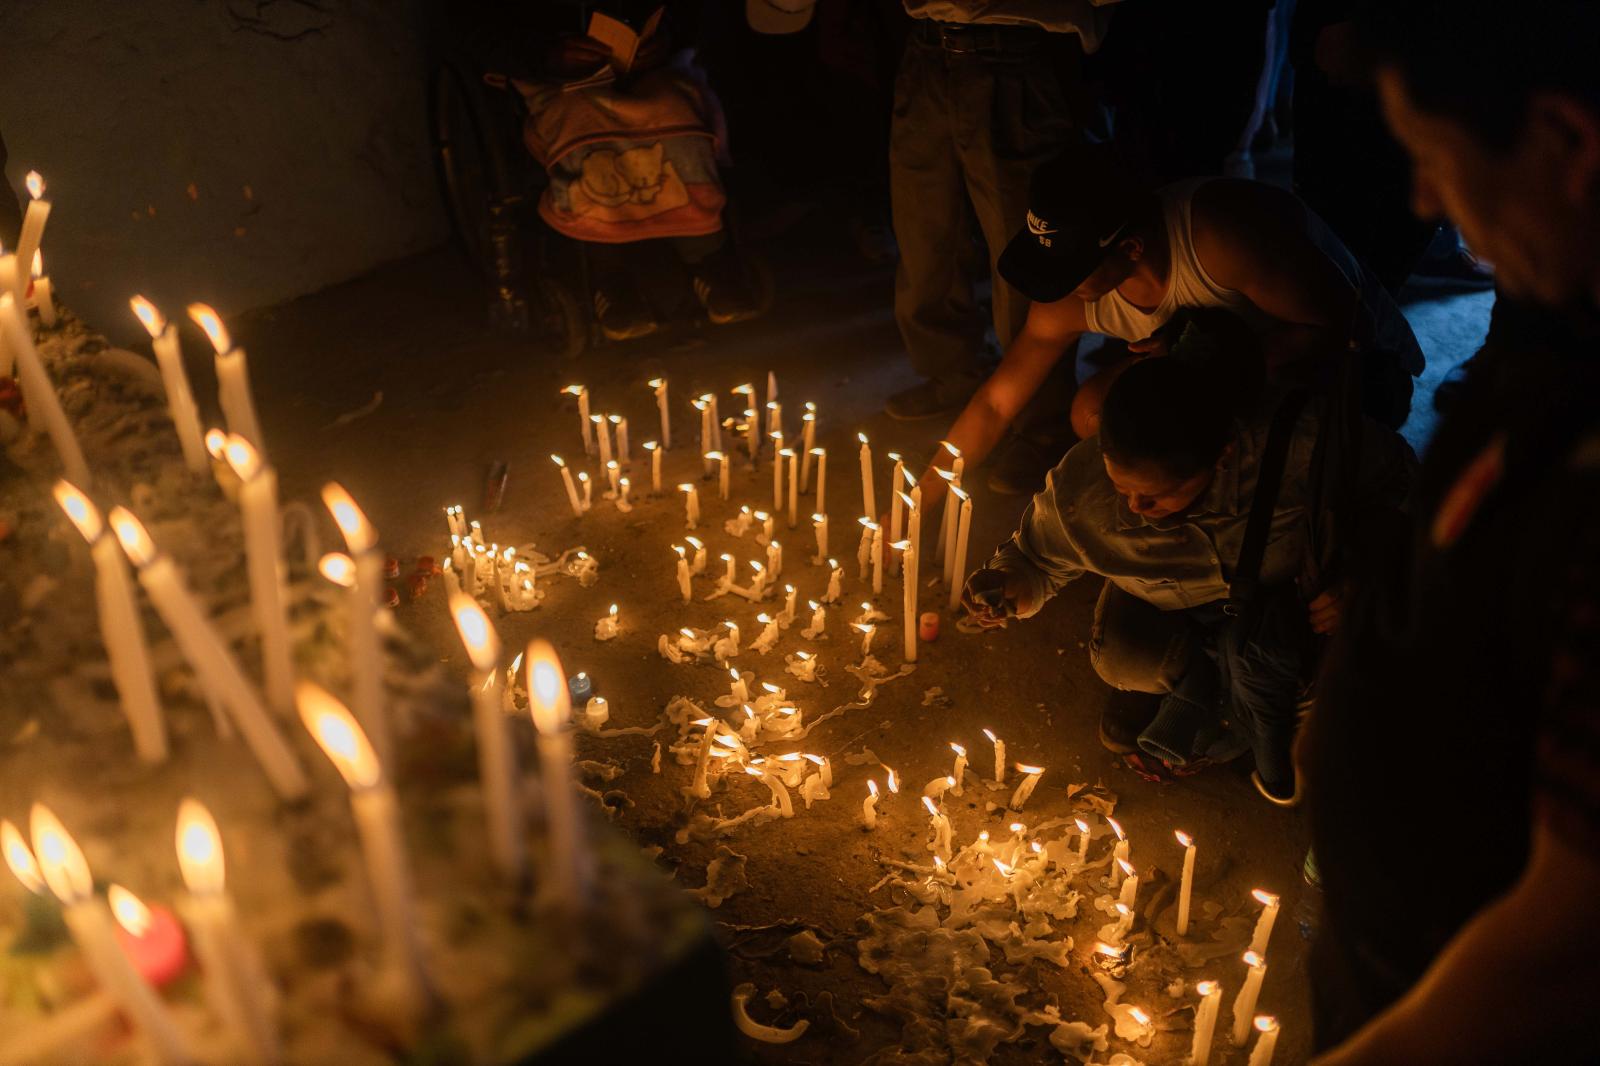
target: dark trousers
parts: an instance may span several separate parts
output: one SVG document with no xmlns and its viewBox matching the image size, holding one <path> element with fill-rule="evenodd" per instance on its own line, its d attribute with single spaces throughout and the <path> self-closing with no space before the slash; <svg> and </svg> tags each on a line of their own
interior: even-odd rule
<svg viewBox="0 0 1600 1066">
<path fill-rule="evenodd" d="M 1183 761 L 1201 756 L 1229 730 L 1249 743 L 1262 778 L 1270 784 L 1293 784 L 1293 770 L 1290 756 L 1296 725 L 1297 707 L 1307 673 L 1310 644 L 1304 607 L 1292 586 L 1262 589 L 1261 615 L 1253 621 L 1228 613 L 1221 603 L 1165 612 L 1107 582 L 1096 606 L 1090 642 L 1090 659 L 1100 677 L 1115 688 L 1164 695 L 1163 706 L 1153 727 L 1165 721 L 1164 745 Z"/>
<path fill-rule="evenodd" d="M 980 354 L 985 327 L 963 262 L 972 239 L 969 218 L 975 219 L 987 247 L 992 284 L 993 325 L 999 346 L 1007 346 L 1026 318 L 1027 300 L 994 272 L 994 264 L 1007 242 L 1024 224 L 1029 180 L 1036 165 L 1072 144 L 1076 138 L 1055 62 L 1062 49 L 1045 34 L 1002 34 L 980 26 L 951 36 L 957 51 L 935 41 L 934 26 L 923 21 L 908 40 L 896 81 L 890 143 L 890 170 L 893 223 L 900 254 L 894 301 L 896 319 L 913 368 L 923 376 L 954 385 L 978 385 L 988 371 Z"/>
</svg>

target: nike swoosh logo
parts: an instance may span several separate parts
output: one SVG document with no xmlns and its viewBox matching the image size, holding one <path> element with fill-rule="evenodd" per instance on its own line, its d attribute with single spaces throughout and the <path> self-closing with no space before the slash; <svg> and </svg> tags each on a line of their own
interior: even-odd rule
<svg viewBox="0 0 1600 1066">
<path fill-rule="evenodd" d="M 1126 222 L 1120 226 L 1110 235 L 1105 238 L 1098 241 L 1098 245 L 1101 249 L 1105 248 L 1117 238 L 1126 227 Z"/>
</svg>

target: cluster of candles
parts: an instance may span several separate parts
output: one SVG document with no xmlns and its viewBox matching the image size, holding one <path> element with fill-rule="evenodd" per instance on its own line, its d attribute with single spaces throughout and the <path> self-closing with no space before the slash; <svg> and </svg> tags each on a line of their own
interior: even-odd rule
<svg viewBox="0 0 1600 1066">
<path fill-rule="evenodd" d="M 479 522 L 467 519 L 460 504 L 445 508 L 446 521 L 450 531 L 450 553 L 443 568 L 447 589 L 452 592 L 460 591 L 472 597 L 486 596 L 504 612 L 526 611 L 535 608 L 544 594 L 537 589 L 537 573 L 534 565 L 516 557 L 516 548 L 485 542 Z"/>
</svg>

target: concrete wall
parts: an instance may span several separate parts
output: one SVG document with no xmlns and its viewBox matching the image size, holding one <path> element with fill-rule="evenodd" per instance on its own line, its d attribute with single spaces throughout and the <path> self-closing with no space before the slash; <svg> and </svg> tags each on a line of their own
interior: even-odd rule
<svg viewBox="0 0 1600 1066">
<path fill-rule="evenodd" d="M 0 129 L 10 153 L 5 175 L 21 197 L 26 170 L 41 171 L 53 206 L 42 250 L 58 292 L 96 328 L 120 340 L 142 335 L 126 307 L 127 296 L 141 290 L 172 316 L 191 300 L 205 300 L 228 316 L 318 289 L 443 240 L 448 233 L 429 155 L 423 21 L 420 0 L 3 0 L 0 11 Z"/>
</svg>

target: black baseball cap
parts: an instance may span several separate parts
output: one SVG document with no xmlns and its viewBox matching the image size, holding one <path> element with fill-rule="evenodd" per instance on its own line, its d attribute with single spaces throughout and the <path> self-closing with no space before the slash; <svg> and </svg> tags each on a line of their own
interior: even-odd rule
<svg viewBox="0 0 1600 1066">
<path fill-rule="evenodd" d="M 1117 240 L 1157 206 L 1154 193 L 1116 164 L 1107 151 L 1097 148 L 1060 155 L 1039 165 L 1031 176 L 1026 225 L 1009 242 L 998 260 L 1000 276 L 1034 302 L 1055 302 L 1070 293 L 1097 269 Z"/>
</svg>

